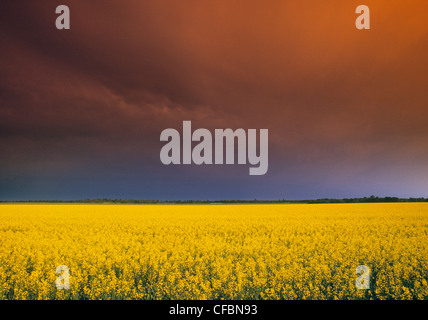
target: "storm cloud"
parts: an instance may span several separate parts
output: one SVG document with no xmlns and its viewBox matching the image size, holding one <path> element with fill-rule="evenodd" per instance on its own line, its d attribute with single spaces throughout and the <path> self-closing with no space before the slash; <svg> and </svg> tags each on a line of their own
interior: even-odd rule
<svg viewBox="0 0 428 320">
<path fill-rule="evenodd" d="M 412 196 L 427 196 L 428 184 L 428 47 L 427 1 L 417 0 L 405 4 L 382 0 L 370 4 L 372 29 L 360 31 L 355 28 L 355 11 L 358 1 L 241 1 L 237 0 L 193 1 L 53 1 L 1 1 L 0 10 L 0 200 L 29 199 L 76 199 L 101 197 L 151 199 L 291 199 L 377 195 Z M 180 129 L 184 120 L 191 120 L 194 128 L 269 129 L 269 172 L 263 176 L 248 176 L 248 167 L 239 165 L 201 166 L 163 166 L 159 159 L 160 133 L 166 128 Z M 62 3 L 71 9 L 71 30 L 55 29 L 55 8 Z"/>
</svg>

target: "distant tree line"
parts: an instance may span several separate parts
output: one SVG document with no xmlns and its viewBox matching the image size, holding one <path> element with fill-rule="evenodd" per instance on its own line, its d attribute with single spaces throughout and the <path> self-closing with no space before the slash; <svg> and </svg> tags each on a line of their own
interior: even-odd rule
<svg viewBox="0 0 428 320">
<path fill-rule="evenodd" d="M 98 199 L 70 200 L 44 200 L 0 201 L 0 203 L 76 203 L 99 204 L 279 204 L 283 203 L 294 204 L 311 204 L 334 203 L 381 203 L 404 202 L 428 202 L 428 198 L 409 198 L 387 197 L 378 197 L 373 195 L 369 197 L 336 199 L 329 198 L 306 200 L 288 200 L 284 199 L 280 200 L 260 200 L 256 199 L 252 200 L 149 200 L 121 199 L 112 199 L 108 198 Z"/>
</svg>

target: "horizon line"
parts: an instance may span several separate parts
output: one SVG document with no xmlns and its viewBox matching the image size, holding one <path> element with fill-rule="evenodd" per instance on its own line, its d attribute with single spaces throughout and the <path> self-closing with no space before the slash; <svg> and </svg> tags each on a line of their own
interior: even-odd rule
<svg viewBox="0 0 428 320">
<path fill-rule="evenodd" d="M 261 199 L 256 198 L 251 200 L 236 199 L 204 200 L 186 199 L 170 200 L 148 199 L 133 199 L 111 198 L 92 198 L 68 200 L 57 200 L 53 199 L 49 200 L 0 200 L 0 203 L 142 203 L 140 204 L 149 203 L 309 203 L 313 202 L 322 203 L 329 203 L 340 202 L 344 203 L 379 202 L 428 202 L 428 198 L 422 197 L 406 197 L 404 198 L 392 196 L 381 197 L 372 195 L 371 196 L 344 198 L 330 198 L 304 199 L 285 199 L 285 198 L 273 200 Z"/>
</svg>

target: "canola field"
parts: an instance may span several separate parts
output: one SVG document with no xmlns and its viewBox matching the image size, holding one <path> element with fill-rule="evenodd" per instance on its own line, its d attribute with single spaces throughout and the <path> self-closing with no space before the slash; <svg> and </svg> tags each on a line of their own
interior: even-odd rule
<svg viewBox="0 0 428 320">
<path fill-rule="evenodd" d="M 428 203 L 396 203 L 392 204 L 202 205 L 102 205 L 6 204 L 0 205 L 0 299 L 293 299 L 428 299 Z M 368 289 L 356 289 L 356 269 L 361 264 L 370 269 Z M 69 267 L 69 289 L 58 289 L 56 268 L 62 265 Z"/>
</svg>

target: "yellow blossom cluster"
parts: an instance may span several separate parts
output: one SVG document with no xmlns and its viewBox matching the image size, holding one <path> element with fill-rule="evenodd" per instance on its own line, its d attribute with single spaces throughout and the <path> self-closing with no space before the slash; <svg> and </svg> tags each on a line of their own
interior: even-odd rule
<svg viewBox="0 0 428 320">
<path fill-rule="evenodd" d="M 428 299 L 428 203 L 392 203 L 388 204 L 350 204 L 210 205 L 104 205 L 0 204 L 0 299 L 424 299 Z M 356 269 L 360 264 L 370 268 L 370 289 L 356 289 Z M 70 269 L 69 289 L 57 289 L 55 269 L 63 264 Z"/>
</svg>

